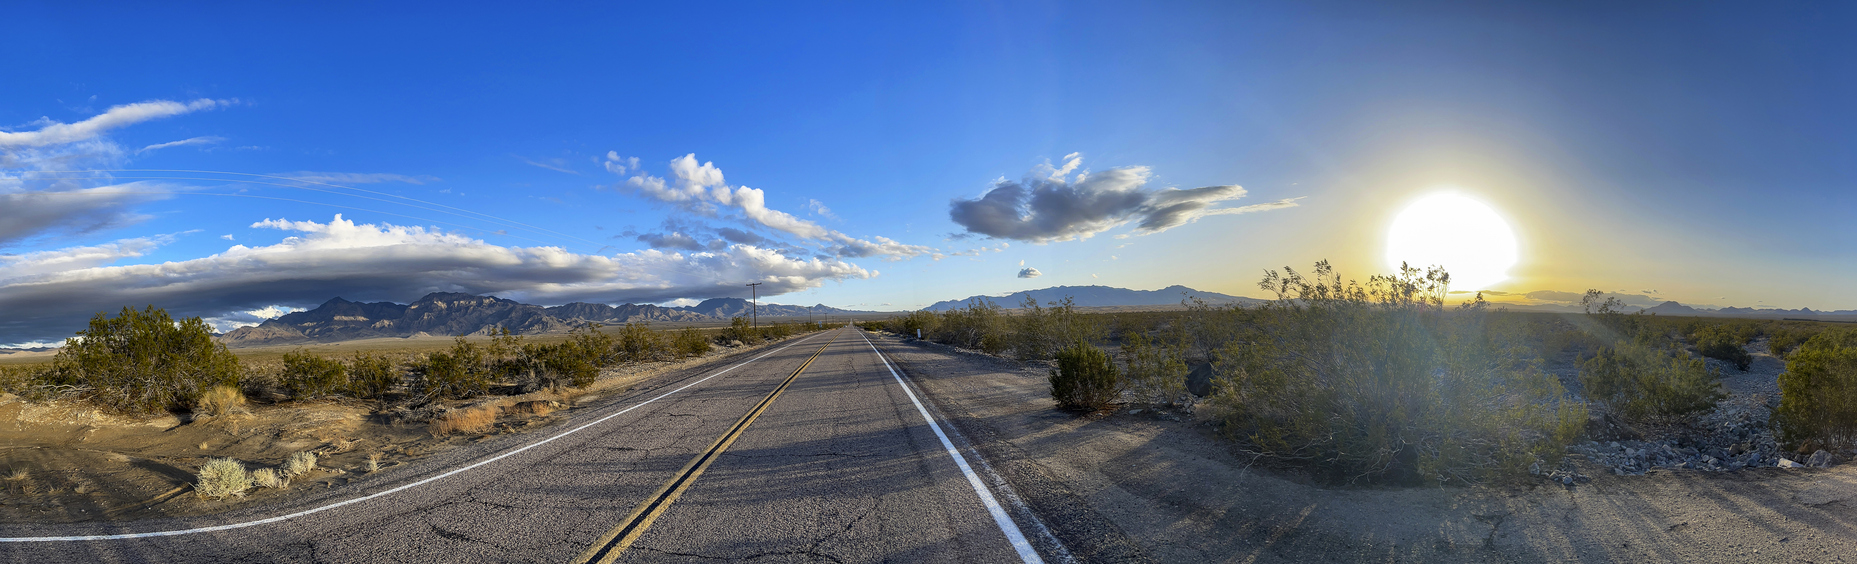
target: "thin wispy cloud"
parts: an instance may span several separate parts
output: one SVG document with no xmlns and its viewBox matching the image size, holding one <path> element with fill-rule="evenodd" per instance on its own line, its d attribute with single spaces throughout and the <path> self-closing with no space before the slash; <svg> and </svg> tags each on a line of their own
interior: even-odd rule
<svg viewBox="0 0 1857 564">
<path fill-rule="evenodd" d="M 0 148 L 33 147 L 74 143 L 98 137 L 111 130 L 150 120 L 162 118 L 234 104 L 236 100 L 200 99 L 185 103 L 163 100 L 158 100 L 115 106 L 98 115 L 76 123 L 60 123 L 44 118 L 34 123 L 41 126 L 38 130 L 16 132 L 0 131 Z"/>
<path fill-rule="evenodd" d="M 192 138 L 149 145 L 137 150 L 136 153 L 140 154 L 162 149 L 183 146 L 208 145 L 224 142 L 226 138 L 214 136 L 203 136 Z"/>
<path fill-rule="evenodd" d="M 360 173 L 299 171 L 288 173 L 282 173 L 275 175 L 294 180 L 342 185 L 349 184 L 402 183 L 420 185 L 441 180 L 437 177 L 426 175 L 407 175 L 391 173 Z"/>
<path fill-rule="evenodd" d="M 1234 184 L 1188 189 L 1148 189 L 1153 172 L 1146 166 L 1124 167 L 1096 173 L 1080 171 L 1082 156 L 1072 152 L 1061 167 L 1045 164 L 1035 168 L 1020 181 L 998 180 L 983 196 L 971 200 L 957 199 L 950 206 L 950 219 L 965 228 L 968 234 L 1041 243 L 1083 239 L 1134 222 L 1136 234 L 1158 233 L 1210 216 L 1261 212 L 1298 206 L 1295 198 L 1239 207 L 1214 207 L 1247 196 L 1246 190 Z"/>
<path fill-rule="evenodd" d="M 527 164 L 537 167 L 564 173 L 577 175 L 581 175 L 580 172 L 567 167 L 567 162 L 563 159 L 549 159 L 545 161 L 540 161 L 519 156 L 511 155 Z"/>
</svg>

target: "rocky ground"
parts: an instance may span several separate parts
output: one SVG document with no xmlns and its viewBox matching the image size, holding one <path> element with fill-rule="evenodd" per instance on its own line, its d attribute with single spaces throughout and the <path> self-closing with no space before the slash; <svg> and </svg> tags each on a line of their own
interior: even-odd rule
<svg viewBox="0 0 1857 564">
<path fill-rule="evenodd" d="M 1769 416 L 1779 401 L 1778 375 L 1785 370 L 1784 361 L 1770 354 L 1764 337 L 1748 346 L 1755 359 L 1745 371 L 1720 360 L 1708 359 L 1709 366 L 1721 372 L 1723 389 L 1729 394 L 1716 408 L 1692 423 L 1681 425 L 1631 427 L 1603 414 L 1596 414 L 1589 428 L 1597 439 L 1570 447 L 1570 462 L 1547 473 L 1556 480 L 1571 484 L 1581 478 L 1575 467 L 1579 461 L 1617 475 L 1642 475 L 1654 469 L 1723 472 L 1762 467 L 1828 467 L 1851 459 L 1857 452 L 1786 452 L 1780 447 L 1769 425 Z M 1577 367 L 1563 357 L 1550 364 L 1549 372 L 1577 375 Z"/>
</svg>

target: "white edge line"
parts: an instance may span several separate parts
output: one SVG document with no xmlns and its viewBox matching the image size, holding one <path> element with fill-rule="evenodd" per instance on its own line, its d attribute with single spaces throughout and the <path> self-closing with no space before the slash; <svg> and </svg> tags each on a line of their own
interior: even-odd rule
<svg viewBox="0 0 1857 564">
<path fill-rule="evenodd" d="M 179 530 L 101 535 L 50 537 L 0 537 L 0 543 L 117 540 L 182 535 L 229 530 L 273 523 L 301 517 L 384 496 L 426 484 L 483 466 L 572 434 L 674 394 L 740 367 L 801 343 L 817 335 L 815 334 L 743 362 L 734 365 L 646 401 L 550 437 L 493 457 L 431 477 L 376 493 L 285 515 L 247 522 Z"/>
<path fill-rule="evenodd" d="M 936 421 L 884 356 L 859 329 L 859 335 L 879 358 L 940 440 L 946 451 L 956 463 L 1000 529 L 1025 563 L 1044 563 L 1041 558 L 971 467 Z"/>
</svg>

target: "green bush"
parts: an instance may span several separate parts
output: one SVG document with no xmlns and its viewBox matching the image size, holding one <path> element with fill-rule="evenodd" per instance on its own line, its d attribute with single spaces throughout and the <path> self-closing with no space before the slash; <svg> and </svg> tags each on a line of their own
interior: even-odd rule
<svg viewBox="0 0 1857 564">
<path fill-rule="evenodd" d="M 205 390 L 218 386 L 238 386 L 242 373 L 239 361 L 224 345 L 215 342 L 207 325 L 198 316 L 175 322 L 166 311 L 150 306 L 140 311 L 125 307 L 116 318 L 99 313 L 76 338 L 69 339 L 55 357 L 53 370 L 39 377 L 47 384 L 81 390 L 86 396 L 104 406 L 131 412 L 153 412 L 172 409 L 190 409 Z"/>
<path fill-rule="evenodd" d="M 346 393 L 349 387 L 347 367 L 339 361 L 328 359 L 298 350 L 285 354 L 283 358 L 283 367 L 278 377 L 278 384 L 291 396 L 296 399 L 302 399 Z"/>
<path fill-rule="evenodd" d="M 676 357 L 680 359 L 705 355 L 711 350 L 711 341 L 698 330 L 693 328 L 686 328 L 675 333 L 672 339 L 672 349 Z"/>
<path fill-rule="evenodd" d="M 1123 340 L 1122 351 L 1127 367 L 1127 383 L 1136 400 L 1151 405 L 1173 405 L 1186 395 L 1185 379 L 1189 369 L 1184 361 L 1184 351 L 1179 347 L 1172 347 L 1154 342 L 1141 332 L 1126 334 Z"/>
<path fill-rule="evenodd" d="M 355 398 L 372 399 L 381 397 L 391 390 L 401 380 L 401 373 L 387 357 L 358 352 L 350 359 L 348 370 L 350 379 L 348 393 Z"/>
<path fill-rule="evenodd" d="M 1052 394 L 1061 409 L 1099 410 L 1110 406 L 1118 397 L 1123 388 L 1123 383 L 1110 356 L 1099 348 L 1084 342 L 1078 342 L 1062 350 L 1057 355 L 1057 367 L 1050 372 L 1049 380 Z"/>
<path fill-rule="evenodd" d="M 726 344 L 730 341 L 738 341 L 745 344 L 756 344 L 759 340 L 759 333 L 751 324 L 751 320 L 746 317 L 735 317 L 731 319 L 731 326 L 718 334 L 719 343 Z"/>
<path fill-rule="evenodd" d="M 1338 482 L 1465 483 L 1516 474 L 1539 458 L 1553 464 L 1580 432 L 1587 416 L 1582 405 L 1565 397 L 1557 379 L 1534 368 L 1523 328 L 1491 314 L 1481 298 L 1450 312 L 1442 306 L 1450 276 L 1441 269 L 1403 268 L 1393 276 L 1374 276 L 1365 284 L 1343 281 L 1324 260 L 1309 278 L 1291 269 L 1268 272 L 1259 286 L 1277 295 L 1276 301 L 1226 316 L 1232 337 L 1214 354 L 1215 382 L 1207 410 L 1224 423 L 1224 431 L 1267 459 L 1309 468 L 1320 479 Z"/>
<path fill-rule="evenodd" d="M 628 323 L 621 328 L 615 338 L 618 360 L 625 362 L 649 362 L 657 360 L 670 352 L 670 345 L 660 333 L 651 330 L 645 325 Z"/>
<path fill-rule="evenodd" d="M 1810 338 L 1787 358 L 1786 369 L 1780 376 L 1781 402 L 1775 413 L 1775 423 L 1782 441 L 1794 449 L 1813 441 L 1823 448 L 1850 448 L 1857 445 L 1857 330 L 1824 331 Z"/>
<path fill-rule="evenodd" d="M 1615 346 L 1602 348 L 1596 356 L 1582 363 L 1579 378 L 1587 398 L 1606 406 L 1626 419 L 1639 421 L 1688 417 L 1711 409 L 1726 395 L 1718 387 L 1718 375 L 1711 371 L 1702 360 L 1685 357 L 1682 353 L 1650 348 L 1634 343 L 1621 343 Z"/>
<path fill-rule="evenodd" d="M 488 358 L 485 348 L 468 341 L 463 337 L 458 337 L 451 349 L 443 352 L 428 353 L 424 359 L 415 363 L 414 367 L 421 377 L 421 383 L 425 396 L 433 398 L 465 398 L 481 395 L 487 392 L 493 375 L 487 366 Z"/>
<path fill-rule="evenodd" d="M 1820 327 L 1810 326 L 1784 326 L 1769 330 L 1769 347 L 1772 354 L 1783 358 L 1802 344 L 1822 331 Z"/>
<path fill-rule="evenodd" d="M 1692 335 L 1691 340 L 1698 352 L 1704 356 L 1732 363 L 1741 371 L 1746 371 L 1752 362 L 1752 357 L 1742 345 L 1747 341 L 1731 329 L 1719 326 L 1699 330 Z"/>
<path fill-rule="evenodd" d="M 1033 360 L 1050 358 L 1062 347 L 1079 342 L 1095 342 L 1101 340 L 1105 333 L 1101 324 L 1075 310 L 1073 298 L 1068 297 L 1049 303 L 1050 307 L 1042 307 L 1029 294 L 1021 305 L 1021 309 L 1010 319 L 1012 328 L 1011 339 L 1015 356 L 1022 360 Z"/>
</svg>

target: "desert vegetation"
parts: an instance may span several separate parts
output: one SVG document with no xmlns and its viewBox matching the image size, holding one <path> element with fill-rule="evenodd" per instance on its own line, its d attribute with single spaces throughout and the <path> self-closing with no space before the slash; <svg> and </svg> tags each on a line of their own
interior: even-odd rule
<svg viewBox="0 0 1857 564">
<path fill-rule="evenodd" d="M 1857 338 L 1812 322 L 1665 317 L 1623 312 L 1624 305 L 1598 291 L 1587 292 L 1584 314 L 1510 313 L 1477 297 L 1459 306 L 1445 306 L 1449 273 L 1409 268 L 1359 282 L 1342 279 L 1325 261 L 1306 273 L 1287 268 L 1267 273 L 1258 285 L 1276 298 L 1260 306 L 1212 306 L 1187 298 L 1184 311 L 1083 313 L 1066 301 L 1022 304 L 1012 311 L 982 299 L 942 312 L 918 311 L 882 322 L 879 327 L 895 333 L 1050 366 L 1051 393 L 1059 408 L 1094 412 L 1119 405 L 1188 408 L 1215 423 L 1226 436 L 1259 457 L 1337 483 L 1475 483 L 1553 468 L 1572 444 L 1586 440 L 1593 420 L 1614 420 L 1656 428 L 1681 429 L 1713 411 L 1725 395 L 1720 383 L 1726 372 L 1747 371 L 1756 342 L 1765 338 L 1773 353 L 1788 360 L 1775 424 L 1793 448 L 1857 444 Z M 1553 375 L 1543 369 L 1549 363 L 1568 367 Z"/>
<path fill-rule="evenodd" d="M 275 402 L 330 398 L 424 403 L 436 400 L 458 400 L 504 392 L 513 393 L 588 387 L 604 369 L 621 364 L 679 360 L 708 354 L 715 344 L 752 344 L 835 327 L 816 323 L 777 323 L 755 327 L 742 318 L 725 330 L 707 332 L 693 328 L 665 332 L 630 323 L 609 334 L 598 323 L 576 329 L 561 342 L 531 342 L 502 328 L 484 340 L 458 337 L 450 348 L 424 354 L 395 356 L 358 351 L 346 359 L 322 356 L 302 349 L 288 352 L 277 362 L 243 362 L 223 345 L 215 342 L 208 326 L 200 318 L 172 319 L 165 311 L 152 307 L 141 309 L 124 308 L 116 317 L 99 313 L 78 336 L 67 341 L 50 366 L 0 367 L 0 389 L 37 401 L 71 398 L 123 413 L 150 414 L 167 411 L 216 416 L 243 409 L 253 397 Z"/>
</svg>

